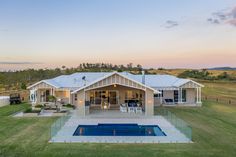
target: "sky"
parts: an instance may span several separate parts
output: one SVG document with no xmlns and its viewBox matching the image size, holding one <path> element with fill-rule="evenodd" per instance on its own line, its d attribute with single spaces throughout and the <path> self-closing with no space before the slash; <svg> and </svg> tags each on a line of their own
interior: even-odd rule
<svg viewBox="0 0 236 157">
<path fill-rule="evenodd" d="M 69 67 L 76 67 L 81 63 L 88 62 L 93 63 L 102 62 L 116 64 L 126 64 L 130 63 L 143 65 L 144 67 L 185 68 L 202 68 L 226 66 L 236 67 L 236 0 L 49 0 L 0 0 L 0 70 L 16 70 L 28 68 L 52 68 L 64 66 Z"/>
</svg>

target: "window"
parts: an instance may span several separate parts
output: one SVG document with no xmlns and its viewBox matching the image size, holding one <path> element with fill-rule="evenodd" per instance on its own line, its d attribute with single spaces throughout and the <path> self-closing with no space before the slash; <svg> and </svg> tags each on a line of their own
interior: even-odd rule
<svg viewBox="0 0 236 157">
<path fill-rule="evenodd" d="M 77 94 L 75 94 L 74 100 L 77 101 Z"/>
<path fill-rule="evenodd" d="M 95 91 L 94 101 L 95 102 L 90 104 L 95 104 L 100 105 L 101 104 L 101 100 L 102 92 L 100 91 Z M 93 96 L 92 94 L 90 98 L 93 98 Z"/>
<path fill-rule="evenodd" d="M 141 96 L 143 95 L 138 93 L 140 92 L 136 91 L 134 91 L 128 90 L 130 91 L 126 91 L 125 95 L 125 99 L 128 100 L 138 100 L 139 96 L 143 97 Z"/>
<path fill-rule="evenodd" d="M 186 102 L 186 90 L 182 90 L 182 102 Z"/>
<path fill-rule="evenodd" d="M 163 97 L 163 90 L 160 90 L 162 91 L 158 91 L 162 93 L 154 94 L 154 97 L 161 98 L 159 97 Z"/>
<path fill-rule="evenodd" d="M 178 97 L 179 95 L 178 90 L 174 90 L 174 102 L 178 102 Z"/>
<path fill-rule="evenodd" d="M 108 103 L 109 102 L 111 104 L 117 104 L 117 92 L 115 91 L 109 91 Z"/>
<path fill-rule="evenodd" d="M 126 100 L 131 99 L 132 99 L 132 91 L 126 91 L 125 94 L 125 98 Z"/>
</svg>

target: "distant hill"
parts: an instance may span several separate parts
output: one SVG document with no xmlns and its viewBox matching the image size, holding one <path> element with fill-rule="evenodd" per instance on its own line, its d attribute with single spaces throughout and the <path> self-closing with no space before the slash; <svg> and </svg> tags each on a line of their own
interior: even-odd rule
<svg viewBox="0 0 236 157">
<path fill-rule="evenodd" d="M 208 70 L 236 70 L 236 66 L 235 68 L 231 67 L 215 67 L 213 68 L 208 68 Z"/>
</svg>

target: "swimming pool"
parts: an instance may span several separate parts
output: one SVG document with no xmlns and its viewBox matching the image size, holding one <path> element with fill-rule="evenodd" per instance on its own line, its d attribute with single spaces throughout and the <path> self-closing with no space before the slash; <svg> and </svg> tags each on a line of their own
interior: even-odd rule
<svg viewBox="0 0 236 157">
<path fill-rule="evenodd" d="M 161 129 L 158 125 L 147 125 L 129 124 L 99 124 L 97 125 L 79 125 L 75 131 L 73 135 L 74 136 L 166 136 L 166 135 Z"/>
</svg>

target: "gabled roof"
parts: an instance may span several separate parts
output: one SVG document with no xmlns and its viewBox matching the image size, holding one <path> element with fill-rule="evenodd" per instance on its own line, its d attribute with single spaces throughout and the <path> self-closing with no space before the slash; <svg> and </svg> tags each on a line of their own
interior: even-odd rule
<svg viewBox="0 0 236 157">
<path fill-rule="evenodd" d="M 189 79 L 181 79 L 181 80 L 175 83 L 174 86 L 175 84 L 178 88 L 179 87 L 189 82 L 190 82 L 197 85 L 198 86 L 203 87 L 205 86 L 201 84 Z"/>
<path fill-rule="evenodd" d="M 192 82 L 196 84 L 201 87 L 203 87 L 203 85 L 198 83 L 194 81 L 189 79 L 185 79 L 179 78 L 175 76 L 169 75 L 145 75 L 145 85 L 155 88 L 177 88 L 185 84 L 185 83 Z M 142 75 L 135 75 L 125 72 L 121 74 L 125 74 L 128 77 L 132 78 L 137 81 L 140 82 L 142 82 Z"/>
<path fill-rule="evenodd" d="M 91 82 L 108 74 L 109 73 L 97 72 L 85 72 L 81 73 L 76 73 L 69 75 L 63 75 L 50 79 L 43 80 L 32 85 L 27 88 L 30 88 L 36 85 L 37 85 L 42 82 L 46 83 L 53 86 L 53 87 L 58 88 L 71 88 L 73 89 L 78 88 L 84 86 L 85 81 L 83 79 L 84 76 L 86 79 L 86 83 L 87 83 Z"/>
<path fill-rule="evenodd" d="M 41 83 L 45 83 L 55 88 L 59 88 L 59 86 L 57 86 L 55 82 L 53 83 L 50 82 L 46 80 L 41 80 L 43 81 L 40 81 L 26 88 L 29 89 Z"/>
<path fill-rule="evenodd" d="M 144 86 L 144 87 L 154 91 L 154 92 L 158 93 L 159 92 L 155 89 L 149 86 L 145 86 L 147 85 L 141 83 L 141 82 L 135 80 L 129 77 L 128 77 L 122 73 L 114 72 L 110 73 L 108 73 L 108 74 L 101 78 L 99 78 L 96 80 L 90 83 L 85 86 L 79 88 L 73 91 L 72 94 L 77 92 L 98 82 L 115 74 L 120 75 L 120 76 L 130 80 L 131 81 L 132 81 L 142 86 Z"/>
<path fill-rule="evenodd" d="M 46 83 L 56 88 L 67 88 L 73 90 L 82 88 L 85 86 L 95 82 L 113 74 L 116 73 L 133 81 L 135 81 L 145 86 L 153 89 L 164 88 L 177 88 L 189 82 L 191 82 L 198 85 L 198 86 L 202 87 L 204 86 L 192 80 L 188 79 L 177 78 L 177 77 L 170 75 L 145 75 L 145 83 L 144 85 L 142 80 L 144 76 L 140 75 L 136 75 L 126 72 L 119 73 L 117 72 L 82 72 L 80 73 L 76 73 L 69 75 L 62 75 L 51 79 L 43 80 L 32 85 L 27 88 L 31 88 L 36 85 L 37 85 L 42 82 Z"/>
</svg>

